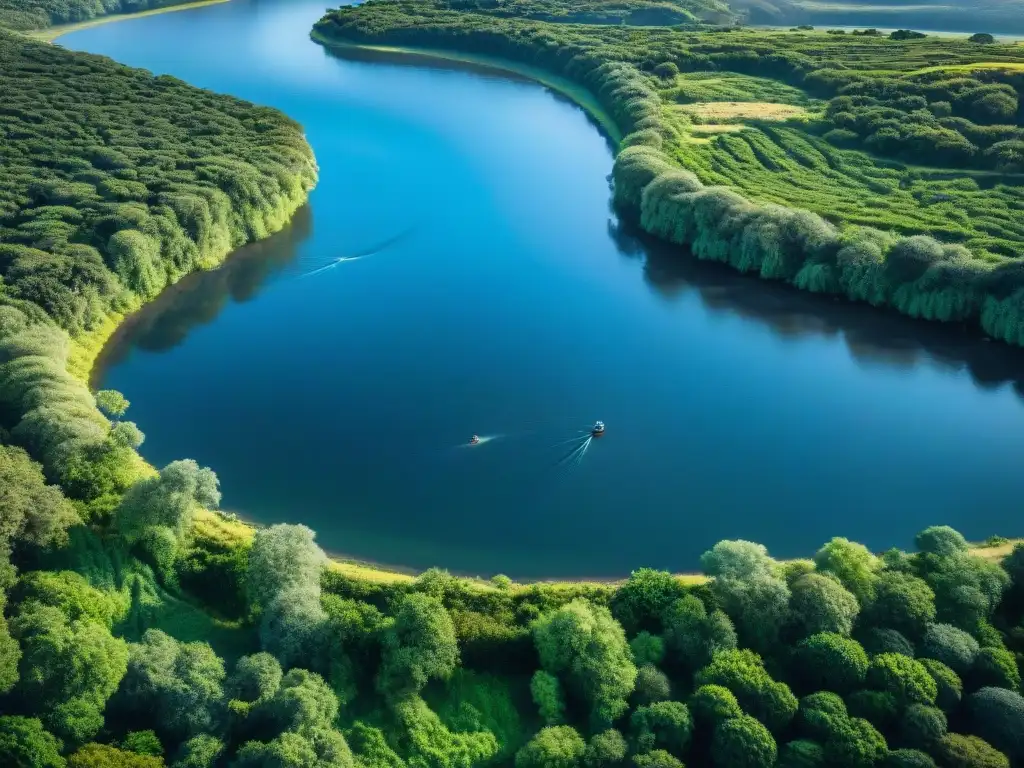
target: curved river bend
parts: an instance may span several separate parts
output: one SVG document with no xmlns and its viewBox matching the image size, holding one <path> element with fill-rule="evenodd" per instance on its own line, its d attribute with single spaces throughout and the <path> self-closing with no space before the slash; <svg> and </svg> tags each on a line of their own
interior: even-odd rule
<svg viewBox="0 0 1024 768">
<path fill-rule="evenodd" d="M 226 506 L 262 522 L 305 522 L 327 549 L 389 564 L 532 577 L 621 575 L 638 566 L 693 569 L 701 552 L 722 537 L 763 541 L 777 557 L 807 555 L 833 534 L 848 536 L 878 548 L 911 544 L 913 533 L 929 523 L 950 523 L 971 537 L 1019 533 L 1018 499 L 1024 498 L 1024 408 L 1018 393 L 1024 372 L 1021 352 L 863 309 L 825 302 L 643 247 L 615 224 L 609 210 L 610 147 L 580 110 L 536 85 L 468 70 L 337 59 L 307 38 L 324 5 L 303 0 L 236 0 L 227 4 L 101 26 L 66 35 L 60 43 L 281 109 L 304 125 L 321 167 L 321 183 L 288 231 L 239 253 L 222 270 L 187 278 L 132 320 L 112 342 L 96 375 L 100 384 L 122 390 L 133 403 L 129 414 L 149 436 L 142 453 L 156 465 L 187 455 L 218 470 Z M 609 427 L 577 466 L 556 466 L 566 447 L 552 447 L 597 418 Z M 297 275 L 383 244 L 382 251 L 302 279 Z M 501 436 L 473 449 L 457 447 L 473 433 Z"/>
</svg>

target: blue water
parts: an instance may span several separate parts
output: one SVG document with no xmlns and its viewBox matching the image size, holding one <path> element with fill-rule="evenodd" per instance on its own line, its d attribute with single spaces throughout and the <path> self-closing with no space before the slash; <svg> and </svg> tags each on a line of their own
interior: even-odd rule
<svg viewBox="0 0 1024 768">
<path fill-rule="evenodd" d="M 129 414 L 148 435 L 142 452 L 155 465 L 190 456 L 219 472 L 226 507 L 262 522 L 302 522 L 315 528 L 325 549 L 388 564 L 518 576 L 615 576 L 644 565 L 681 570 L 695 568 L 700 553 L 721 538 L 757 539 L 779 556 L 806 555 L 835 534 L 861 540 L 876 548 L 911 544 L 914 532 L 931 523 L 952 523 L 970 537 L 1021 533 L 1018 500 L 1024 496 L 1023 358 L 1018 351 L 942 329 L 804 295 L 644 246 L 616 223 L 609 207 L 610 147 L 581 110 L 534 84 L 466 70 L 338 59 L 307 39 L 324 6 L 302 0 L 235 0 L 221 5 L 101 26 L 65 36 L 60 43 L 281 109 L 304 126 L 321 168 L 321 182 L 290 229 L 237 255 L 221 270 L 187 278 L 134 319 L 108 348 L 99 379 L 133 401 Z M 609 427 L 577 466 L 556 466 L 568 449 L 552 447 L 597 418 Z M 404 233 L 408 236 L 377 254 L 298 280 L 300 274 Z M 459 447 L 472 433 L 499 437 L 476 448 Z"/>
</svg>

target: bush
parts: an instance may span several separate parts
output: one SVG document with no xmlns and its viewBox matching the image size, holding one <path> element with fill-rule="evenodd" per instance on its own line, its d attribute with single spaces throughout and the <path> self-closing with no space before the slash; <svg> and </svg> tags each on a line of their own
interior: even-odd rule
<svg viewBox="0 0 1024 768">
<path fill-rule="evenodd" d="M 959 675 L 964 675 L 973 665 L 980 649 L 977 641 L 969 634 L 955 627 L 945 624 L 930 624 L 927 629 L 920 646 L 920 656 L 937 660 L 945 664 Z"/>
<path fill-rule="evenodd" d="M 820 633 L 811 636 L 800 642 L 794 655 L 794 674 L 809 690 L 819 690 L 824 689 L 844 693 L 860 686 L 864 682 L 869 664 L 869 660 L 862 646 L 853 639 L 838 634 Z"/>
<path fill-rule="evenodd" d="M 827 741 L 837 730 L 843 727 L 849 718 L 845 703 L 838 695 L 828 692 L 820 692 L 806 696 L 800 700 L 799 711 L 797 719 L 798 731 L 805 736 L 823 743 Z"/>
<path fill-rule="evenodd" d="M 871 656 L 887 653 L 895 653 L 911 658 L 915 658 L 915 650 L 913 644 L 897 630 L 884 628 L 871 628 L 864 634 L 862 642 L 865 649 Z"/>
<path fill-rule="evenodd" d="M 779 753 L 775 768 L 825 768 L 825 756 L 823 748 L 814 741 L 806 740 L 794 740 L 783 746 Z"/>
<path fill-rule="evenodd" d="M 961 680 L 950 668 L 938 661 L 930 659 L 922 659 L 921 663 L 936 683 L 937 689 L 936 705 L 945 712 L 951 712 L 959 706 L 961 700 L 963 688 Z"/>
<path fill-rule="evenodd" d="M 944 768 L 1010 768 L 1010 762 L 1006 756 L 978 737 L 958 734 L 947 734 L 935 748 L 935 754 Z"/>
<path fill-rule="evenodd" d="M 772 768 L 777 756 L 777 746 L 770 732 L 756 719 L 746 714 L 738 717 L 727 719 L 718 724 L 715 728 L 711 752 L 714 765 L 724 768 Z"/>
<path fill-rule="evenodd" d="M 1021 678 L 1017 664 L 1012 653 L 1003 648 L 986 647 L 980 650 L 975 660 L 974 666 L 969 675 L 971 684 L 976 687 L 997 687 L 1017 691 L 1021 688 Z"/>
<path fill-rule="evenodd" d="M 932 526 L 920 532 L 915 538 L 915 544 L 920 552 L 941 557 L 948 557 L 967 552 L 968 544 L 962 535 L 950 526 Z"/>
<path fill-rule="evenodd" d="M 888 748 L 884 737 L 866 720 L 859 718 L 851 718 L 843 727 L 834 732 L 824 746 L 828 765 L 838 768 L 860 768 L 874 765 L 887 754 Z"/>
<path fill-rule="evenodd" d="M 642 754 L 634 755 L 633 760 L 633 765 L 637 768 L 685 768 L 683 762 L 673 756 L 669 753 L 663 750 L 654 750 L 654 751 Z"/>
<path fill-rule="evenodd" d="M 539 669 L 532 677 L 530 687 L 533 700 L 537 706 L 542 720 L 549 725 L 556 725 L 562 721 L 565 707 L 560 684 L 557 677 Z"/>
<path fill-rule="evenodd" d="M 1024 760 L 1024 697 L 1014 692 L 1002 688 L 986 687 L 969 696 L 967 705 L 973 732 L 1007 755 L 1014 760 Z"/>
<path fill-rule="evenodd" d="M 900 739 L 903 744 L 924 751 L 930 751 L 938 741 L 947 734 L 947 721 L 945 716 L 939 708 L 918 704 L 913 704 L 908 707 L 903 715 L 900 726 Z"/>
<path fill-rule="evenodd" d="M 928 624 L 934 621 L 936 613 L 934 592 L 924 580 L 910 574 L 886 571 L 879 578 L 876 585 L 874 601 L 864 610 L 864 618 L 872 626 L 894 629 L 909 637 L 918 638 L 924 631 Z"/>
<path fill-rule="evenodd" d="M 686 594 L 684 585 L 678 579 L 668 572 L 645 568 L 633 572 L 628 580 L 614 594 L 610 607 L 614 618 L 621 623 L 626 632 L 631 635 L 642 631 L 661 632 L 663 616 L 671 604 Z"/>
<path fill-rule="evenodd" d="M 899 749 L 890 752 L 881 763 L 881 768 L 936 768 L 934 760 L 928 755 L 922 752 L 911 749 Z"/>
<path fill-rule="evenodd" d="M 868 690 L 861 690 L 850 695 L 847 701 L 847 705 L 850 715 L 865 719 L 880 730 L 887 730 L 894 725 L 899 715 L 900 708 L 894 696 L 887 692 Z"/>
<path fill-rule="evenodd" d="M 870 664 L 867 676 L 868 684 L 874 689 L 884 691 L 893 695 L 899 706 L 906 706 L 912 703 L 934 704 L 937 696 L 937 685 L 923 665 L 919 662 L 902 655 L 889 653 L 876 656 Z"/>
<path fill-rule="evenodd" d="M 759 656 L 748 650 L 722 651 L 715 655 L 711 663 L 696 675 L 695 682 L 698 686 L 713 684 L 726 687 L 735 695 L 743 710 L 755 717 L 773 731 L 778 731 L 786 727 L 797 711 L 798 702 L 786 685 L 773 680 L 764 668 Z"/>
<path fill-rule="evenodd" d="M 581 764 L 586 752 L 586 744 L 581 736 L 570 726 L 552 726 L 543 729 L 518 751 L 515 758 L 516 768 L 575 768 Z"/>
</svg>

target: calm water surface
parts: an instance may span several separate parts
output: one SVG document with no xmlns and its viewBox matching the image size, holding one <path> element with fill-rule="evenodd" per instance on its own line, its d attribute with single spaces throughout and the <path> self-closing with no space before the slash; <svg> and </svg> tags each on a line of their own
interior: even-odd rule
<svg viewBox="0 0 1024 768">
<path fill-rule="evenodd" d="M 642 565 L 688 570 L 715 540 L 741 537 L 765 542 L 777 556 L 805 555 L 834 534 L 859 539 L 876 548 L 907 544 L 926 523 L 950 523 L 972 537 L 1021 532 L 1018 499 L 1024 497 L 1024 409 L 1020 395 L 1024 361 L 1015 351 L 865 310 L 825 302 L 646 248 L 617 226 L 609 210 L 610 147 L 581 111 L 536 85 L 474 72 L 335 58 L 306 37 L 322 3 L 236 0 L 228 4 L 97 27 L 63 37 L 61 43 L 282 109 L 304 125 L 321 169 L 321 183 L 287 232 L 242 251 L 221 270 L 185 279 L 132 321 L 109 347 L 98 378 L 132 400 L 131 417 L 148 433 L 143 454 L 158 465 L 186 455 L 217 469 L 227 507 L 263 522 L 303 522 L 316 529 L 324 548 L 390 564 L 526 576 L 612 576 Z M 556 466 L 566 447 L 552 447 L 597 418 L 609 429 L 575 467 Z M 378 253 L 304 279 L 296 275 L 402 235 L 406 236 Z M 473 433 L 499 437 L 477 448 L 458 447 Z"/>
</svg>

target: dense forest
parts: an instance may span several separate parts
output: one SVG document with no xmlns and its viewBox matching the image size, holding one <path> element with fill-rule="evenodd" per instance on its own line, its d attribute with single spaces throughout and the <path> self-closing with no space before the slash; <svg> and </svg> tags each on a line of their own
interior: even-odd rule
<svg viewBox="0 0 1024 768">
<path fill-rule="evenodd" d="M 589 88 L 626 136 L 615 165 L 615 197 L 620 209 L 650 232 L 697 255 L 813 291 L 895 308 L 911 316 L 980 326 L 989 336 L 1017 344 L 1024 343 L 1024 221 L 1019 214 L 1024 204 L 1024 47 L 995 44 L 982 33 L 969 40 L 938 39 L 907 31 L 885 35 L 874 29 L 828 34 L 807 30 L 774 33 L 724 28 L 714 31 L 603 25 L 566 25 L 442 8 L 417 0 L 369 3 L 328 13 L 315 27 L 318 40 L 448 49 L 494 55 L 548 69 Z"/>
<path fill-rule="evenodd" d="M 16 30 L 31 30 L 42 29 L 53 25 L 88 21 L 105 15 L 134 13 L 182 4 L 192 0 L 0 0 L 0 27 Z"/>
</svg>

